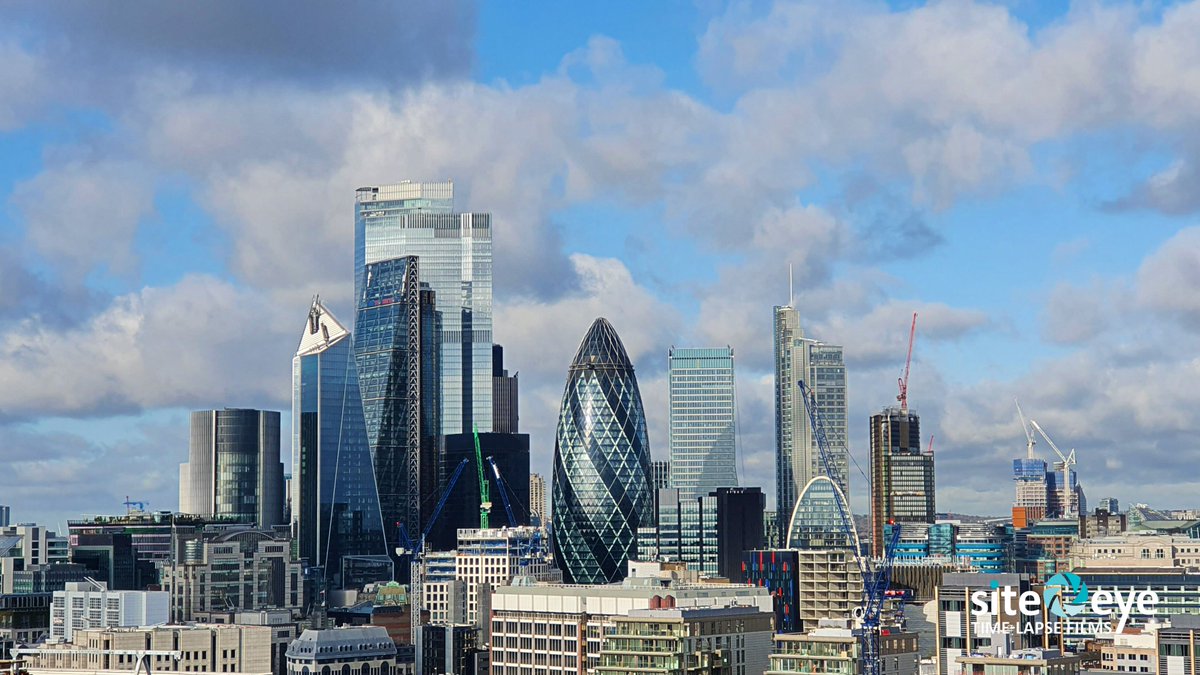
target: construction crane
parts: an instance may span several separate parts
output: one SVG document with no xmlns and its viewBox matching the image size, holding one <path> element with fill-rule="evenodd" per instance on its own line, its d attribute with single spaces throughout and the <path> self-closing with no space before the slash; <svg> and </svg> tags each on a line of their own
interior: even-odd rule
<svg viewBox="0 0 1200 675">
<path fill-rule="evenodd" d="M 479 485 L 480 501 L 480 529 L 489 529 L 490 510 L 492 505 L 490 499 L 490 486 L 485 477 L 482 458 L 480 440 L 477 425 L 473 429 L 477 473 Z"/>
<path fill-rule="evenodd" d="M 464 458 L 456 468 L 448 482 L 432 514 L 418 540 L 412 542 L 403 524 L 399 525 L 399 536 L 403 546 L 396 548 L 397 556 L 410 556 L 410 583 L 412 591 L 410 595 L 410 604 L 412 608 L 412 637 L 416 637 L 419 629 L 422 604 L 421 581 L 422 574 L 421 567 L 425 554 L 424 546 L 431 531 L 440 516 L 443 509 L 459 478 L 470 461 Z"/>
<path fill-rule="evenodd" d="M 926 452 L 927 455 L 933 455 L 934 436 L 935 435 L 931 434 Z"/>
<path fill-rule="evenodd" d="M 127 515 L 131 514 L 135 508 L 138 511 L 144 512 L 148 506 L 148 502 L 131 500 L 128 494 L 123 505 L 126 506 L 127 511 Z"/>
<path fill-rule="evenodd" d="M 860 605 L 855 612 L 855 632 L 861 643 L 864 675 L 881 675 L 880 639 L 883 607 L 890 584 L 896 549 L 902 529 L 892 521 L 888 521 L 893 527 L 882 559 L 876 563 L 865 556 L 857 549 L 853 552 L 855 561 L 863 580 L 863 593 Z M 797 383 L 818 448 L 820 461 L 825 473 L 832 478 L 838 475 L 833 471 L 834 465 L 823 421 L 816 404 L 815 394 L 802 380 Z M 852 517 L 842 494 L 834 489 L 834 500 L 838 510 L 841 527 L 852 546 L 856 545 Z"/>
<path fill-rule="evenodd" d="M 1029 421 L 1032 426 L 1046 441 L 1059 458 L 1060 462 L 1055 464 L 1060 464 L 1063 469 L 1072 469 L 1076 464 L 1076 454 L 1073 448 L 1066 457 L 1035 420 L 1030 419 Z"/>
<path fill-rule="evenodd" d="M 907 392 L 911 361 L 915 337 L 915 330 L 917 318 L 917 314 L 915 311 L 913 314 L 905 366 L 903 377 L 898 379 L 898 383 L 899 393 L 897 397 L 901 410 L 907 410 L 908 404 Z"/>
<path fill-rule="evenodd" d="M 1027 459 L 1034 459 L 1034 447 L 1036 443 L 1035 437 L 1033 432 L 1026 420 L 1018 401 L 1014 397 L 1014 401 L 1027 441 Z"/>
<path fill-rule="evenodd" d="M 511 502 L 506 489 L 504 480 L 493 457 L 489 455 L 486 460 L 490 466 L 496 479 L 502 502 L 508 518 L 509 525 L 513 527 L 518 526 L 511 504 Z"/>
<path fill-rule="evenodd" d="M 1063 473 L 1063 478 L 1060 485 L 1059 508 L 1066 514 L 1078 514 L 1079 504 L 1074 493 L 1075 486 L 1071 484 L 1070 476 L 1073 474 L 1076 463 L 1076 454 L 1073 448 L 1068 455 L 1064 455 L 1058 447 L 1035 420 L 1029 419 L 1030 424 L 1046 441 L 1061 461 L 1053 463 L 1055 470 Z"/>
</svg>

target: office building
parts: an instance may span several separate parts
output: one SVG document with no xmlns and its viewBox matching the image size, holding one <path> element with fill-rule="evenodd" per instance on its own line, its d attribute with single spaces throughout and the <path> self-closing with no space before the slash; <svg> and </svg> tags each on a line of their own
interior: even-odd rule
<svg viewBox="0 0 1200 675">
<path fill-rule="evenodd" d="M 779 512 L 776 510 L 765 510 L 763 516 L 764 549 L 776 549 L 783 548 L 785 541 L 782 537 L 781 529 L 783 529 L 779 524 Z"/>
<path fill-rule="evenodd" d="M 518 576 L 545 581 L 555 578 L 557 570 L 552 570 L 549 562 L 545 532 L 539 528 L 525 526 L 513 528 L 463 529 L 458 531 L 458 545 L 455 557 L 455 577 L 463 583 L 466 596 L 466 614 L 464 623 L 475 625 L 485 621 L 486 615 L 481 606 L 481 589 L 486 586 L 493 587 L 510 584 Z"/>
<path fill-rule="evenodd" d="M 677 565 L 631 562 L 628 576 L 619 584 L 586 586 L 550 584 L 503 586 L 496 588 L 492 596 L 490 655 L 493 672 L 498 668 L 529 668 L 551 675 L 584 675 L 599 668 L 606 635 L 614 631 L 616 619 L 644 609 L 721 607 L 735 605 L 752 607 L 763 613 L 771 611 L 771 600 L 766 589 L 737 584 L 701 583 L 698 576 Z"/>
<path fill-rule="evenodd" d="M 22 524 L 0 528 L 0 593 L 14 593 L 15 572 L 41 565 L 68 562 L 68 540 L 41 526 L 30 524 Z"/>
<path fill-rule="evenodd" d="M 1026 528 L 1049 515 L 1049 494 L 1046 461 L 1030 456 L 1026 458 L 1013 459 L 1013 471 L 1015 486 L 1015 497 L 1012 513 L 1014 527 L 1018 529 Z"/>
<path fill-rule="evenodd" d="M 717 516 L 717 575 L 735 582 L 746 582 L 746 577 L 742 564 L 745 552 L 765 548 L 764 518 L 765 496 L 760 488 L 754 487 L 719 488 L 715 493 Z"/>
<path fill-rule="evenodd" d="M 482 432 L 493 431 L 492 414 L 492 238 L 490 213 L 453 213 L 453 184 L 449 182 L 432 183 L 404 182 L 398 184 L 359 188 L 356 192 L 355 217 L 355 298 L 363 298 L 367 264 L 411 255 L 420 259 L 422 281 L 427 282 L 435 293 L 436 309 L 442 314 L 441 347 L 442 433 L 470 433 L 475 426 Z"/>
<path fill-rule="evenodd" d="M 416 659 L 417 671 L 418 675 L 442 675 L 446 674 L 465 675 L 486 675 L 486 671 L 481 673 L 476 671 L 474 655 L 480 650 L 476 647 L 479 631 L 476 626 L 468 624 L 428 624 L 421 626 Z"/>
<path fill-rule="evenodd" d="M 489 527 L 497 527 L 529 524 L 530 512 L 529 476 L 530 456 L 530 443 L 528 434 L 478 433 L 480 457 L 483 461 L 482 468 L 477 465 L 474 434 L 451 434 L 443 438 L 444 448 L 441 463 L 441 484 L 446 486 L 459 464 L 466 459 L 468 463 L 456 483 L 427 543 L 434 550 L 453 550 L 456 545 L 456 533 L 461 529 L 476 529 L 481 527 L 479 478 L 480 468 L 489 487 L 491 506 L 489 513 Z M 508 497 L 516 523 L 510 523 L 501 491 Z M 504 481 L 498 481 L 488 459 L 493 460 Z"/>
<path fill-rule="evenodd" d="M 358 675 L 395 675 L 397 649 L 384 628 L 375 626 L 361 626 L 314 630 L 306 630 L 286 649 L 287 675 L 302 675 L 337 672 Z"/>
<path fill-rule="evenodd" d="M 272 628 L 267 626 L 235 625 L 190 625 L 178 626 L 78 628 L 69 642 L 45 645 L 41 652 L 30 656 L 26 666 L 38 672 L 76 672 L 129 671 L 137 660 L 131 652 L 155 650 L 180 652 L 178 660 L 172 660 L 171 665 L 161 664 L 162 656 L 151 656 L 151 664 L 155 671 L 179 672 L 240 673 L 247 675 L 267 675 L 274 672 L 272 668 Z M 116 651 L 125 653 L 102 653 L 106 651 Z"/>
<path fill-rule="evenodd" d="M 179 538 L 176 557 L 162 564 L 162 589 L 170 594 L 170 617 L 173 622 L 196 621 L 199 613 L 217 611 L 258 610 L 270 608 L 282 608 L 299 612 L 306 606 L 302 563 L 293 557 L 289 540 L 264 530 L 240 529 L 214 532 Z"/>
<path fill-rule="evenodd" d="M 109 590 L 103 582 L 90 581 L 75 583 L 67 583 L 65 590 L 53 592 L 50 639 L 71 641 L 75 631 L 85 628 L 108 628 L 149 626 L 168 623 L 169 619 L 169 593 L 164 591 L 125 591 Z"/>
<path fill-rule="evenodd" d="M 934 457 L 931 451 L 921 451 L 920 416 L 906 408 L 890 407 L 870 417 L 871 537 L 873 556 L 882 558 L 886 545 L 883 529 L 888 522 L 934 524 L 936 517 L 935 496 Z"/>
<path fill-rule="evenodd" d="M 493 386 L 493 431 L 497 433 L 519 433 L 519 383 L 518 372 L 511 375 L 504 365 L 503 346 L 494 343 L 492 350 Z"/>
<path fill-rule="evenodd" d="M 284 498 L 283 464 L 280 453 L 280 412 L 249 409 L 226 408 L 222 410 L 195 411 L 191 415 L 189 461 L 180 465 L 180 512 L 211 518 L 222 518 L 266 528 L 283 524 Z"/>
<path fill-rule="evenodd" d="M 421 262 L 413 256 L 374 261 L 366 264 L 358 298 L 353 342 L 363 414 L 383 522 L 391 529 L 402 523 L 410 534 L 422 532 L 435 502 L 438 483 L 438 437 L 440 432 L 440 381 L 441 315 L 435 308 L 434 293 L 421 280 Z"/>
<path fill-rule="evenodd" d="M 234 610 L 199 612 L 195 613 L 196 623 L 191 625 L 231 625 L 253 627 L 266 627 L 270 632 L 270 660 L 271 670 L 274 675 L 286 675 L 286 649 L 299 635 L 301 628 L 294 618 L 292 610 L 286 609 L 263 609 L 265 610 L 243 611 Z"/>
<path fill-rule="evenodd" d="M 1113 497 L 1102 497 L 1097 504 L 1097 510 L 1102 510 L 1107 512 L 1110 514 L 1116 514 L 1120 513 L 1119 502 L 1117 498 Z"/>
<path fill-rule="evenodd" d="M 389 561 L 373 466 L 368 443 L 350 332 L 316 298 L 311 306 L 293 363 L 292 480 L 292 510 L 293 544 L 297 557 L 306 559 L 308 566 L 324 568 L 324 579 L 340 584 L 344 557 L 367 557 Z"/>
<path fill-rule="evenodd" d="M 787 530 L 786 549 L 847 549 L 856 552 L 860 550 L 860 541 L 852 517 L 849 522 L 850 529 L 848 533 L 841 514 L 850 514 L 848 502 L 836 483 L 827 476 L 817 475 L 806 485 L 795 502 Z"/>
<path fill-rule="evenodd" d="M 1157 633 L 1157 658 L 1150 672 L 1155 672 L 1159 675 L 1188 675 L 1197 673 L 1198 662 L 1197 645 L 1200 640 L 1200 617 L 1192 615 L 1172 614 L 1168 618 L 1168 625 L 1159 627 Z"/>
<path fill-rule="evenodd" d="M 671 487 L 670 468 L 670 462 L 666 460 L 654 460 L 652 463 L 652 487 L 655 491 Z"/>
<path fill-rule="evenodd" d="M 20 594 L 0 594 L 0 660 L 11 659 L 11 651 L 15 646 L 32 644 L 44 640 L 49 634 L 52 597 L 52 593 L 24 593 Z"/>
<path fill-rule="evenodd" d="M 827 549 L 752 550 L 744 555 L 743 565 L 745 577 L 750 584 L 764 589 L 771 594 L 776 632 L 799 632 L 816 627 L 822 619 L 846 620 L 861 603 L 863 588 L 863 579 L 853 555 L 849 550 Z"/>
<path fill-rule="evenodd" d="M 765 499 L 759 488 L 721 488 L 708 495 L 687 497 L 678 489 L 659 489 L 654 520 L 638 529 L 638 559 L 683 563 L 690 569 L 705 576 L 738 580 L 742 578 L 741 561 L 746 551 L 762 548 L 762 508 Z"/>
<path fill-rule="evenodd" d="M 1111 639 L 1099 640 L 1100 664 L 1101 670 L 1131 673 L 1156 673 L 1158 630 L 1163 625 L 1156 623 L 1143 630 L 1126 629 L 1123 633 L 1112 634 Z"/>
<path fill-rule="evenodd" d="M 636 553 L 637 528 L 653 518 L 650 451 L 643 408 L 633 366 L 615 330 L 606 319 L 597 318 L 585 336 L 569 368 L 556 435 L 552 497 L 554 547 L 557 563 L 570 583 L 610 583 L 624 578 L 627 563 Z"/>
<path fill-rule="evenodd" d="M 131 556 L 134 562 L 133 582 L 139 585 L 128 588 L 110 583 L 110 588 L 118 590 L 137 590 L 158 582 L 156 566 L 161 562 L 169 559 L 172 551 L 172 537 L 194 533 L 210 526 L 226 525 L 237 521 L 224 517 L 206 517 L 162 511 L 133 511 L 126 514 L 114 516 L 99 516 L 67 521 L 71 544 L 70 558 L 75 562 L 81 562 L 94 570 L 101 570 L 99 559 L 114 560 Z"/>
<path fill-rule="evenodd" d="M 1014 542 L 1014 565 L 1017 572 L 1027 574 L 1036 582 L 1044 581 L 1058 572 L 1069 571 L 1068 557 L 1072 547 L 1080 537 L 1080 520 L 1076 517 L 1070 518 L 1046 518 L 1015 534 L 1020 535 Z"/>
<path fill-rule="evenodd" d="M 761 673 L 767 669 L 771 649 L 772 615 L 752 606 L 725 606 L 708 608 L 676 608 L 634 609 L 626 616 L 614 618 L 612 630 L 605 634 L 600 653 L 600 665 L 594 672 L 615 675 L 638 672 L 651 672 L 666 675 L 691 675 L 695 673 Z"/>
<path fill-rule="evenodd" d="M 815 397 L 815 407 L 822 419 L 832 457 L 831 476 L 845 496 L 849 498 L 848 466 L 846 375 L 842 347 L 805 337 L 797 310 L 791 306 L 776 306 L 774 310 L 774 340 L 777 508 L 781 514 L 791 512 L 805 486 L 815 477 L 826 473 L 821 461 L 817 444 L 797 383 L 803 380 Z M 788 526 L 785 520 L 780 527 Z"/>
<path fill-rule="evenodd" d="M 1002 602 L 998 608 L 998 614 L 980 612 L 971 599 L 972 592 L 982 590 L 991 593 L 994 582 L 997 587 L 1010 587 L 1015 594 L 1031 591 L 1030 577 L 1022 574 L 960 573 L 946 573 L 935 591 L 934 605 L 936 613 L 935 634 L 935 658 L 937 675 L 958 675 L 961 671 L 960 659 L 987 649 L 1018 648 L 1031 648 L 1041 644 L 1042 636 L 1034 633 L 1034 621 L 1048 622 L 1044 616 L 1028 616 L 1015 610 L 1009 613 Z M 995 626 L 1003 627 L 1004 631 L 992 631 Z"/>
<path fill-rule="evenodd" d="M 420 589 L 422 610 L 428 613 L 428 622 L 436 624 L 460 624 L 466 622 L 466 583 L 457 577 L 457 551 L 430 551 L 424 556 Z"/>
<path fill-rule="evenodd" d="M 734 357 L 732 348 L 671 348 L 668 353 L 670 472 L 671 487 L 681 490 L 685 496 L 706 495 L 721 487 L 737 487 Z"/>
<path fill-rule="evenodd" d="M 546 488 L 545 479 L 539 474 L 530 474 L 529 483 L 530 525 L 537 527 L 548 525 L 547 513 Z"/>
<path fill-rule="evenodd" d="M 895 552 L 896 561 L 903 563 L 919 561 L 944 563 L 951 567 L 998 573 L 1008 571 L 1012 563 L 1013 547 L 1012 536 L 1004 526 L 944 520 L 934 524 L 916 523 L 900 523 L 893 525 L 884 525 L 883 540 L 889 542 L 894 528 L 900 528 L 901 534 Z"/>
<path fill-rule="evenodd" d="M 797 673 L 837 673 L 845 675 L 859 675 L 865 673 L 861 639 L 841 622 L 830 621 L 806 633 L 780 634 L 774 635 L 774 650 L 770 656 L 770 664 L 764 675 L 793 675 Z M 880 637 L 880 673 L 884 675 L 918 675 L 920 666 L 919 638 L 917 634 L 891 630 Z"/>
<path fill-rule="evenodd" d="M 0 527 L 6 527 L 10 525 L 11 515 L 11 507 L 6 505 L 0 505 Z"/>
<path fill-rule="evenodd" d="M 55 591 L 64 590 L 67 583 L 85 581 L 91 571 L 86 567 L 79 564 L 58 562 L 53 564 L 35 565 L 25 569 L 13 572 L 13 593 L 19 594 L 38 593 L 51 593 Z"/>
</svg>

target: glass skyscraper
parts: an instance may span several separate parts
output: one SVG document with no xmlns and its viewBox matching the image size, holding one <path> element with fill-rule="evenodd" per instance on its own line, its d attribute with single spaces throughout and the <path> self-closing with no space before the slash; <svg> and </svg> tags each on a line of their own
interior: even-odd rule
<svg viewBox="0 0 1200 675">
<path fill-rule="evenodd" d="M 306 559 L 309 566 L 324 567 L 326 579 L 338 583 L 347 558 L 370 557 L 388 561 L 376 482 L 367 436 L 350 332 L 317 299 L 312 303 L 293 363 L 292 490 L 293 545 L 298 555 Z"/>
<path fill-rule="evenodd" d="M 492 243 L 489 213 L 453 213 L 453 183 L 403 183 L 357 189 L 355 213 L 355 298 L 362 298 L 368 264 L 404 256 L 416 256 L 420 258 L 421 280 L 435 292 L 436 308 L 442 314 L 441 351 L 442 411 L 441 433 L 470 433 L 475 425 L 482 432 L 492 431 Z"/>
<path fill-rule="evenodd" d="M 556 560 L 568 583 L 611 583 L 625 578 L 628 561 L 637 554 L 637 531 L 640 526 L 652 524 L 651 461 L 643 407 L 632 364 L 616 332 L 606 319 L 599 318 L 592 324 L 571 363 L 560 410 L 553 467 L 552 514 Z"/>
<path fill-rule="evenodd" d="M 440 363 L 441 329 L 440 314 L 435 308 L 434 292 L 420 282 L 420 262 L 414 255 L 366 264 L 362 292 L 358 299 L 354 344 L 367 437 L 373 461 L 383 521 L 389 529 L 401 522 L 413 538 L 423 530 L 426 517 L 434 504 L 438 483 L 438 437 L 440 433 Z"/>
<path fill-rule="evenodd" d="M 776 467 L 777 511 L 783 515 L 792 511 L 803 487 L 816 476 L 824 474 L 816 442 L 797 383 L 802 379 L 815 394 L 817 409 L 822 417 L 832 456 L 832 477 L 844 495 L 849 498 L 848 468 L 846 376 L 842 347 L 806 338 L 800 324 L 798 311 L 790 306 L 775 306 L 774 312 Z M 780 517 L 780 527 L 786 527 L 788 520 Z"/>
<path fill-rule="evenodd" d="M 684 496 L 706 495 L 720 487 L 736 487 L 738 483 L 736 468 L 734 360 L 733 348 L 672 348 L 668 352 L 670 416 L 670 486 L 682 491 Z"/>
<path fill-rule="evenodd" d="M 888 523 L 934 523 L 936 519 L 934 459 L 932 452 L 923 452 L 921 447 L 919 415 L 907 408 L 889 407 L 870 418 L 871 538 L 872 556 L 881 557 L 885 551 L 884 526 Z"/>
<path fill-rule="evenodd" d="M 210 517 L 231 518 L 265 529 L 284 522 L 284 481 L 280 450 L 280 412 L 226 408 L 222 410 L 195 411 L 191 415 L 189 461 L 180 466 L 180 512 Z"/>
<path fill-rule="evenodd" d="M 845 532 L 838 501 L 849 517 L 851 513 L 848 501 L 836 483 L 826 476 L 822 475 L 813 478 L 802 491 L 791 514 L 786 541 L 786 549 L 848 549 L 859 551 L 859 540 L 852 516 L 850 520 L 850 533 Z"/>
</svg>

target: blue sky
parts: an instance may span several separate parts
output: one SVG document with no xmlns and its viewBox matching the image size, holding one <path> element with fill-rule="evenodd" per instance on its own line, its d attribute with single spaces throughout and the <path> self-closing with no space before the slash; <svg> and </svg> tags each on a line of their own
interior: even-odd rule
<svg viewBox="0 0 1200 675">
<path fill-rule="evenodd" d="M 911 397 L 937 441 L 939 510 L 1002 515 L 1010 502 L 1009 460 L 1024 450 L 1013 397 L 1065 447 L 1076 447 L 1087 494 L 1170 507 L 1193 506 L 1200 306 L 1200 124 L 1200 3 L 1050 2 L 620 2 L 607 4 L 424 2 L 406 8 L 365 0 L 346 12 L 317 3 L 290 3 L 284 17 L 269 3 L 158 3 L 140 0 L 116 8 L 12 2 L 0 10 L 0 459 L 0 499 L 21 519 L 58 523 L 75 515 L 119 511 L 126 494 L 162 509 L 177 506 L 177 465 L 186 458 L 188 410 L 229 405 L 288 410 L 291 353 L 311 295 L 318 292 L 348 316 L 353 188 L 406 179 L 454 179 L 461 208 L 492 211 L 496 224 L 496 332 L 522 382 L 522 426 L 532 436 L 534 468 L 548 473 L 559 397 L 569 357 L 595 315 L 611 319 L 638 365 L 655 457 L 667 455 L 665 365 L 668 346 L 732 344 L 737 354 L 743 481 L 774 495 L 769 357 L 771 306 L 788 300 L 787 266 L 794 268 L 796 301 L 809 335 L 845 346 L 850 372 L 851 450 L 865 466 L 867 414 L 894 398 L 911 312 L 920 312 Z M 866 484 L 857 478 L 851 501 L 864 508 Z M 360 16 L 372 16 L 373 38 L 364 40 Z"/>
</svg>

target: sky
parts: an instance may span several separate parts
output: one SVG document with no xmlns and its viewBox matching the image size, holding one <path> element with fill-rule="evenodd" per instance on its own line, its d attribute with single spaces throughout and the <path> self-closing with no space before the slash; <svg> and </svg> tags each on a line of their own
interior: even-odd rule
<svg viewBox="0 0 1200 675">
<path fill-rule="evenodd" d="M 1066 451 L 1074 447 L 1086 495 L 1167 508 L 1198 507 L 1200 377 L 1200 2 L 735 2 L 581 3 L 351 0 L 344 2 L 75 3 L 68 0 L 16 0 L 0 4 L 0 503 L 13 505 L 13 520 L 59 525 L 81 515 L 122 513 L 129 498 L 158 510 L 178 507 L 178 465 L 187 459 L 189 410 L 231 406 L 284 410 L 284 456 L 290 456 L 290 365 L 313 294 L 350 318 L 354 188 L 406 180 L 454 180 L 459 209 L 492 212 L 495 243 L 495 335 L 521 382 L 521 430 L 530 434 L 534 470 L 549 475 L 566 367 L 592 319 L 604 315 L 617 329 L 637 367 L 654 459 L 668 456 L 666 365 L 669 346 L 733 346 L 736 356 L 741 481 L 774 496 L 771 316 L 792 294 L 807 335 L 846 348 L 852 455 L 866 468 L 868 415 L 895 400 L 913 311 L 919 314 L 909 394 L 936 455 L 938 511 L 1005 515 L 1012 501 L 1011 461 L 1026 449 L 1013 399 Z M 865 511 L 867 482 L 852 470 L 851 502 Z"/>
</svg>

